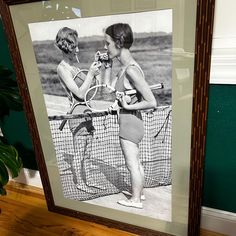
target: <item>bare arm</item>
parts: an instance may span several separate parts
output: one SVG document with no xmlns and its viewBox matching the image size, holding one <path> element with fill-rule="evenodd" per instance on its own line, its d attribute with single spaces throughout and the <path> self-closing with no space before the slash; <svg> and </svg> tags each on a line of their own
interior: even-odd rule
<svg viewBox="0 0 236 236">
<path fill-rule="evenodd" d="M 140 102 L 133 104 L 127 104 L 124 97 L 121 99 L 121 103 L 124 108 L 128 110 L 138 110 L 151 109 L 156 107 L 156 100 L 148 84 L 145 79 L 141 73 L 138 69 L 138 68 L 134 66 L 131 66 L 127 68 L 126 73 L 127 78 L 129 81 L 134 87 L 141 95 L 142 96 L 142 100 Z"/>
<path fill-rule="evenodd" d="M 91 83 L 92 83 L 93 78 L 99 74 L 99 68 L 98 70 L 99 65 L 96 63 L 92 63 L 92 65 L 91 65 L 87 75 L 82 85 L 79 88 L 73 79 L 72 75 L 71 75 L 70 71 L 66 70 L 65 68 L 61 66 L 58 67 L 57 72 L 60 77 L 63 81 L 67 87 L 72 93 L 78 97 L 78 98 L 83 99 L 86 92 L 89 88 Z"/>
</svg>

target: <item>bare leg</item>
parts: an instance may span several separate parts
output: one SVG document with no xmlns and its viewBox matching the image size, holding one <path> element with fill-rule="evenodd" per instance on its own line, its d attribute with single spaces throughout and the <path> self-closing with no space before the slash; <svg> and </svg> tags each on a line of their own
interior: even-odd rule
<svg viewBox="0 0 236 236">
<path fill-rule="evenodd" d="M 139 159 L 139 149 L 138 145 L 128 140 L 127 140 L 120 138 L 120 142 L 121 146 L 125 159 L 127 167 L 130 172 L 131 178 L 132 192 L 132 196 L 130 200 L 134 202 L 140 202 L 141 196 L 143 190 L 144 180 L 144 171 Z"/>
<path fill-rule="evenodd" d="M 83 135 L 75 137 L 74 136 L 74 140 L 75 156 L 74 164 L 76 167 L 76 186 L 78 189 L 83 191 L 89 193 L 93 194 L 97 192 L 97 187 L 93 186 L 87 184 L 87 175 L 85 165 L 86 160 L 90 158 L 91 153 L 91 149 L 92 135 Z"/>
</svg>

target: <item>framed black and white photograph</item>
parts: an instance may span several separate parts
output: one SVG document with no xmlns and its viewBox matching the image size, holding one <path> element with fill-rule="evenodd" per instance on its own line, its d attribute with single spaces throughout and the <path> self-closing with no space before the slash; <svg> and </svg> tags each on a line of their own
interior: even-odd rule
<svg viewBox="0 0 236 236">
<path fill-rule="evenodd" d="M 29 25 L 30 33 L 39 70 L 46 107 L 50 122 L 50 127 L 56 152 L 57 161 L 64 197 L 70 199 L 81 200 L 103 206 L 170 221 L 171 216 L 171 86 L 172 68 L 171 64 L 172 34 L 172 10 L 160 10 L 147 12 L 104 16 L 50 22 L 34 23 Z M 152 90 L 158 105 L 155 111 L 152 109 L 141 114 L 145 124 L 145 135 L 139 145 L 140 151 L 140 157 L 145 173 L 145 182 L 144 187 L 151 193 L 143 193 L 142 198 L 146 198 L 145 194 L 150 196 L 150 206 L 146 206 L 146 209 L 157 207 L 160 211 L 141 210 L 131 204 L 131 208 L 123 207 L 116 202 L 127 197 L 117 194 L 122 192 L 131 195 L 131 186 L 130 175 L 125 163 L 119 141 L 118 111 L 111 114 L 101 112 L 106 110 L 107 104 L 102 105 L 102 101 L 110 101 L 109 106 L 113 103 L 110 91 L 102 90 L 98 87 L 91 91 L 93 97 L 90 103 L 95 103 L 90 105 L 83 104 L 83 94 L 82 99 L 73 98 L 77 104 L 76 108 L 73 103 L 68 87 L 70 84 L 63 81 L 63 75 L 59 69 L 71 71 L 68 76 L 71 80 L 76 75 L 76 79 L 85 74 L 95 60 L 97 52 L 106 53 L 104 35 L 104 30 L 111 25 L 118 25 L 122 23 L 121 27 L 131 26 L 134 37 L 134 41 L 130 50 L 143 72 L 150 87 L 156 84 L 161 86 Z M 63 46 L 59 45 L 66 39 L 70 40 L 73 33 L 78 34 L 78 52 L 65 53 L 63 59 Z M 119 58 L 114 57 L 112 64 L 111 86 L 117 82 L 117 75 L 121 67 Z M 106 84 L 104 80 L 105 68 L 102 64 L 100 70 L 100 81 L 96 84 Z M 64 126 L 68 112 L 72 114 L 82 114 L 80 118 L 69 119 Z M 132 134 L 134 140 L 140 127 L 137 123 L 137 131 Z M 82 124 L 88 125 L 89 130 L 85 132 Z M 87 117 L 90 110 L 91 119 Z M 86 118 L 82 110 L 86 111 Z M 141 27 L 139 21 L 143 22 Z M 132 155 L 132 148 L 129 154 Z M 89 119 L 86 124 L 85 119 Z"/>
<path fill-rule="evenodd" d="M 8 37 L 11 52 L 16 71 L 17 78 L 32 136 L 39 169 L 49 210 L 140 234 L 173 235 L 189 235 L 199 231 L 202 183 L 202 173 L 204 156 L 206 115 L 208 92 L 214 1 L 161 1 L 130 0 L 126 1 L 101 0 L 96 1 L 1 1 L 1 15 Z"/>
</svg>

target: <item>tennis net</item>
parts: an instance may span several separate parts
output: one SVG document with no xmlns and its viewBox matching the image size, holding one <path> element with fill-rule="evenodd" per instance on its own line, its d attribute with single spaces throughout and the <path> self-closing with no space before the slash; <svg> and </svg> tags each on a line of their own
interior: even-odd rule
<svg viewBox="0 0 236 236">
<path fill-rule="evenodd" d="M 119 144 L 117 115 L 107 114 L 92 114 L 83 116 L 83 115 L 54 116 L 49 116 L 49 121 L 60 175 L 64 196 L 67 198 L 81 200 L 87 200 L 107 195 L 118 193 L 124 190 L 131 191 L 130 175 L 126 167 L 124 158 Z M 145 174 L 145 188 L 167 185 L 171 185 L 171 129 L 172 123 L 171 106 L 160 107 L 151 112 L 142 112 L 142 117 L 144 122 L 145 132 L 144 138 L 140 144 L 140 159 L 143 165 Z M 67 122 L 62 131 L 58 130 L 63 119 L 74 119 L 79 125 L 86 116 L 91 117 L 95 130 L 92 135 L 83 135 L 73 138 L 68 122 Z"/>
</svg>

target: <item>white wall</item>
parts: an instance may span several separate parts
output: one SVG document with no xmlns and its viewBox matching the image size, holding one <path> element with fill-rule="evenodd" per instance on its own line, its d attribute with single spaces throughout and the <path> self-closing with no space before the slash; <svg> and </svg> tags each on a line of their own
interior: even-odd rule
<svg viewBox="0 0 236 236">
<path fill-rule="evenodd" d="M 216 4 L 214 26 L 213 36 L 212 57 L 211 76 L 210 83 L 215 84 L 236 84 L 236 23 L 236 0 L 216 0 Z"/>
<path fill-rule="evenodd" d="M 235 27 L 236 19 L 236 1 L 234 0 L 216 0 L 215 18 L 214 21 L 214 39 L 230 39 L 234 40 L 234 47 L 236 47 L 236 25 Z M 226 43 L 221 44 L 223 45 L 214 45 L 214 47 L 223 46 L 221 47 L 233 46 Z"/>
</svg>

